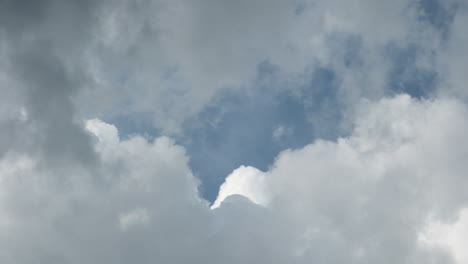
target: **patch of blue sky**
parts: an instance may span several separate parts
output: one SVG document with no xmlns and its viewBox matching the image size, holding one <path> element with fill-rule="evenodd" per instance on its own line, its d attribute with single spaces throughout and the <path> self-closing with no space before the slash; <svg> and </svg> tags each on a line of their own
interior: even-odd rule
<svg viewBox="0 0 468 264">
<path fill-rule="evenodd" d="M 437 75 L 436 71 L 429 68 L 422 67 L 417 64 L 417 59 L 418 55 L 421 56 L 420 52 L 417 46 L 403 47 L 399 47 L 395 45 L 387 45 L 385 57 L 390 61 L 392 66 L 389 74 L 388 85 L 386 92 L 389 96 L 396 94 L 405 93 L 416 98 L 426 98 L 430 97 L 434 94 L 437 84 Z"/>
<path fill-rule="evenodd" d="M 200 192 L 207 200 L 212 201 L 216 198 L 220 185 L 231 171 L 242 165 L 248 165 L 256 167 L 262 170 L 267 170 L 281 150 L 299 148 L 318 138 L 333 140 L 339 135 L 338 125 L 341 117 L 334 72 L 329 69 L 321 68 L 311 71 L 307 70 L 299 77 L 300 81 L 285 82 L 280 78 L 280 68 L 266 61 L 258 65 L 257 78 L 254 85 L 247 91 L 243 90 L 226 92 L 220 95 L 198 115 L 187 121 L 184 125 L 182 132 L 176 136 L 177 143 L 184 146 L 190 159 L 190 166 L 195 175 L 201 180 Z M 108 121 L 117 125 L 121 138 L 126 138 L 134 134 L 143 134 L 150 138 L 160 136 L 161 132 L 154 128 L 149 121 L 151 117 L 144 113 L 130 114 L 120 116 Z"/>
<path fill-rule="evenodd" d="M 186 148 L 191 159 L 189 164 L 196 175 L 203 182 L 200 191 L 205 198 L 211 201 L 215 199 L 220 185 L 231 171 L 242 165 L 254 166 L 266 171 L 280 151 L 289 148 L 299 148 L 311 142 L 318 137 L 330 139 L 335 138 L 337 129 L 333 125 L 339 123 L 338 107 L 336 107 L 336 89 L 333 85 L 334 75 L 332 71 L 325 69 L 321 69 L 310 74 L 306 82 L 302 86 L 291 89 L 275 89 L 269 80 L 275 80 L 276 68 L 267 62 L 258 65 L 258 79 L 255 87 L 251 93 L 227 93 L 219 97 L 213 105 L 207 108 L 198 116 L 186 124 L 184 138 L 179 139 Z"/>
</svg>

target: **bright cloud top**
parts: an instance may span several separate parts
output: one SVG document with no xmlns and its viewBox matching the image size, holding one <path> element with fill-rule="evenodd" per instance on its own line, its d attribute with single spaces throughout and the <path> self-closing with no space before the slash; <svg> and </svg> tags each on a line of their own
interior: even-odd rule
<svg viewBox="0 0 468 264">
<path fill-rule="evenodd" d="M 225 183 L 220 186 L 220 190 L 217 198 L 214 202 L 211 208 L 216 208 L 220 206 L 224 199 L 229 196 L 237 194 L 244 196 L 248 198 L 253 202 L 260 205 L 266 205 L 269 200 L 269 192 L 265 183 L 265 179 L 266 175 L 261 171 L 253 167 L 247 166 L 241 166 L 226 177 Z"/>
</svg>

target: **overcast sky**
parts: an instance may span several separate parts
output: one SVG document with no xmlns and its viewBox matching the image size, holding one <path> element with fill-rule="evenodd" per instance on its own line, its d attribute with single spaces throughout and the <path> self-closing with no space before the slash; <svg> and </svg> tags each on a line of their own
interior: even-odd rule
<svg viewBox="0 0 468 264">
<path fill-rule="evenodd" d="M 0 0 L 0 263 L 27 264 L 233 263 L 286 264 L 294 263 L 339 264 L 468 264 L 468 227 L 468 2 L 464 0 L 241 0 Z"/>
</svg>

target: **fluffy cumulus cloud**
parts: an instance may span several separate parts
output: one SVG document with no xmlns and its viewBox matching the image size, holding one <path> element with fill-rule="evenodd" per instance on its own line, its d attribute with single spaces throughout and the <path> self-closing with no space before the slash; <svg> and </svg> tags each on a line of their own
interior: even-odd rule
<svg viewBox="0 0 468 264">
<path fill-rule="evenodd" d="M 27 154 L 9 153 L 1 161 L 0 229 L 2 234 L 0 256 L 6 263 L 96 263 L 162 262 L 229 263 L 255 262 L 266 263 L 326 263 L 458 263 L 463 263 L 463 247 L 467 242 L 463 234 L 465 217 L 461 210 L 467 206 L 466 158 L 468 146 L 463 139 L 468 131 L 467 107 L 456 100 L 415 100 L 405 95 L 373 103 L 362 103 L 361 110 L 366 113 L 356 118 L 352 135 L 333 142 L 319 140 L 300 149 L 282 151 L 269 171 L 263 173 L 251 167 L 241 167 L 228 176 L 219 196 L 214 211 L 197 193 L 197 181 L 188 167 L 184 149 L 166 137 L 150 140 L 137 136 L 122 140 L 114 126 L 98 120 L 85 122 L 100 164 L 91 170 L 81 168 L 43 167 L 38 159 Z"/>
<path fill-rule="evenodd" d="M 37 159 L 26 154 L 9 153 L 1 162 L 1 209 L 2 221 L 1 258 L 4 263 L 77 263 L 85 261 L 91 263 L 128 263 L 134 261 L 144 263 L 157 258 L 164 262 L 176 255 L 176 243 L 183 247 L 184 243 L 191 244 L 190 239 L 200 238 L 200 235 L 192 234 L 186 232 L 200 232 L 199 224 L 204 226 L 202 204 L 197 197 L 197 181 L 192 177 L 183 148 L 177 146 L 168 138 L 160 138 L 150 142 L 138 136 L 124 141 L 119 141 L 116 128 L 97 120 L 87 121 L 87 126 L 93 135 L 97 154 L 101 163 L 91 171 L 85 168 L 42 167 Z M 183 221 L 198 217 L 193 223 Z M 179 238 L 173 237 L 173 233 L 179 233 Z M 150 254 L 155 256 L 138 256 L 141 254 Z M 159 247 L 152 243 L 160 243 Z"/>
<path fill-rule="evenodd" d="M 468 140 L 468 112 L 466 78 L 466 43 L 467 2 L 462 0 L 334 1 L 284 0 L 227 1 L 201 0 L 34 1 L 0 0 L 0 262 L 17 264 L 46 263 L 342 263 L 467 264 L 468 196 Z M 223 165 L 223 157 L 236 157 L 244 146 L 255 156 L 276 156 L 265 169 L 248 162 L 227 174 L 216 198 L 210 201 L 199 191 L 208 188 L 203 173 L 193 171 L 193 167 L 209 169 Z M 194 144 L 193 127 L 210 125 L 203 144 Z M 212 131 L 216 129 L 231 134 L 225 148 L 207 148 L 224 139 Z M 210 161 L 193 165 L 197 153 L 210 157 Z M 291 118 L 272 117 L 289 111 L 272 109 L 290 107 Z M 247 105 L 240 118 L 229 112 Z M 210 109 L 218 109 L 220 114 L 209 116 Z M 128 129 L 129 125 L 141 124 L 140 129 Z M 293 141 L 310 130 L 312 135 Z M 308 142 L 299 146 L 287 142 Z"/>
<path fill-rule="evenodd" d="M 419 242 L 418 238 L 430 217 L 449 224 L 457 220 L 460 209 L 466 206 L 466 191 L 467 185 L 463 160 L 468 150 L 463 138 L 468 128 L 466 118 L 466 107 L 455 101 L 414 101 L 406 96 L 386 99 L 365 107 L 367 113 L 358 119 L 353 134 L 347 138 L 341 138 L 334 142 L 318 141 L 299 150 L 282 152 L 269 173 L 270 187 L 274 195 L 273 203 L 291 223 L 298 235 L 304 238 L 299 252 L 304 261 L 316 258 L 318 262 L 347 263 L 384 263 L 396 261 L 403 263 L 450 263 L 450 254 L 440 248 L 431 248 Z"/>
</svg>

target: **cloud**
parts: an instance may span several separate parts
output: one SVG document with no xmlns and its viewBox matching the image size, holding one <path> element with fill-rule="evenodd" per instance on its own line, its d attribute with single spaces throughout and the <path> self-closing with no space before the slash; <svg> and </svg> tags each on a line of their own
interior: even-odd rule
<svg viewBox="0 0 468 264">
<path fill-rule="evenodd" d="M 467 241 L 456 233 L 465 232 L 468 195 L 466 173 L 468 114 L 464 76 L 466 3 L 456 1 L 440 5 L 445 23 L 439 23 L 425 1 L 278 1 L 146 1 L 24 1 L 0 0 L 0 228 L 0 263 L 308 263 L 463 263 L 467 257 L 461 251 Z M 209 203 L 199 193 L 200 181 L 191 170 L 186 149 L 169 136 L 121 135 L 116 126 L 104 121 L 124 117 L 141 119 L 165 135 L 183 134 L 186 121 L 213 104 L 225 111 L 221 97 L 228 93 L 257 97 L 248 104 L 258 106 L 264 92 L 272 102 L 286 93 L 296 96 L 315 130 L 326 129 L 309 144 L 281 151 L 265 172 L 250 166 L 241 166 L 228 175 L 211 210 Z M 398 93 L 409 91 L 406 83 L 418 82 L 426 72 L 434 90 L 412 94 L 419 99 Z M 259 125 L 257 130 L 266 134 L 253 135 L 251 129 L 232 126 L 231 133 L 251 138 L 271 137 L 272 131 Z M 233 136 L 228 145 L 242 148 L 243 144 L 255 144 L 255 140 L 243 141 Z M 217 152 L 209 156 L 222 158 L 237 155 Z M 313 82 L 316 75 L 325 75 L 326 82 Z M 259 85 L 269 88 L 257 94 L 252 90 Z M 256 122 L 255 111 L 245 112 Z M 344 134 L 333 131 L 327 131 L 346 127 Z M 301 127 L 294 127 L 294 136 L 301 132 Z M 268 110 L 264 119 L 274 120 Z M 249 146 L 263 156 L 262 149 Z"/>
<path fill-rule="evenodd" d="M 253 167 L 247 166 L 241 166 L 226 177 L 225 181 L 220 187 L 219 193 L 211 208 L 218 208 L 225 199 L 229 196 L 234 194 L 245 196 L 253 202 L 260 205 L 267 205 L 269 198 L 269 193 L 266 188 L 265 179 L 265 174 L 261 171 Z"/>
<path fill-rule="evenodd" d="M 284 137 L 291 136 L 292 133 L 294 132 L 292 128 L 279 125 L 273 131 L 272 136 L 274 140 L 279 141 Z"/>
<path fill-rule="evenodd" d="M 385 95 L 386 86 L 393 63 L 384 55 L 389 46 L 393 45 L 400 49 L 411 47 L 419 50 L 414 68 L 431 69 L 435 67 L 429 60 L 442 48 L 437 43 L 441 41 L 438 29 L 421 19 L 420 13 L 424 11 L 420 4 L 402 0 L 376 4 L 372 1 L 362 0 L 352 4 L 339 1 L 235 1 L 168 1 L 73 1 L 65 2 L 49 0 L 33 5 L 8 0 L 2 1 L 2 53 L 6 59 L 1 67 L 6 76 L 4 83 L 28 87 L 40 85 L 41 89 L 32 89 L 25 94 L 34 102 L 24 102 L 23 93 L 8 89 L 6 103 L 13 99 L 24 106 L 44 109 L 28 109 L 32 112 L 44 113 L 54 105 L 63 109 L 59 113 L 69 120 L 76 115 L 87 118 L 113 119 L 119 117 L 140 118 L 166 133 L 180 133 L 182 124 L 189 118 L 195 116 L 223 92 L 232 91 L 247 93 L 256 83 L 259 66 L 266 62 L 278 68 L 277 85 L 270 91 L 290 89 L 300 93 L 301 84 L 308 81 L 307 76 L 324 67 L 336 73 L 340 97 L 338 107 L 348 107 L 358 101 L 360 97 L 379 98 Z M 44 105 L 33 101 L 54 100 L 63 99 Z M 51 92 L 55 92 L 56 97 L 46 97 Z"/>
<path fill-rule="evenodd" d="M 147 223 L 149 222 L 150 218 L 148 211 L 145 209 L 139 208 L 134 210 L 127 213 L 122 214 L 119 216 L 119 220 L 120 228 L 125 231 L 126 230 L 135 226 L 148 224 Z"/>
<path fill-rule="evenodd" d="M 468 245 L 468 240 L 466 239 L 468 232 L 468 228 L 467 209 L 465 208 L 460 212 L 459 217 L 455 223 L 446 223 L 429 219 L 424 230 L 419 237 L 420 242 L 425 244 L 429 247 L 440 247 L 450 251 L 454 256 L 458 263 L 465 263 L 468 261 L 468 257 L 465 250 Z"/>
<path fill-rule="evenodd" d="M 96 136 L 95 147 L 102 163 L 98 175 L 87 175 L 80 171 L 68 170 L 66 179 L 54 176 L 55 170 L 38 170 L 36 160 L 26 156 L 12 155 L 2 161 L 1 199 L 3 244 L 9 242 L 2 256 L 4 260 L 14 260 L 18 263 L 30 263 L 33 258 L 45 261 L 52 258 L 74 263 L 86 260 L 116 261 L 112 256 L 112 251 L 121 250 L 121 263 L 138 253 L 140 262 L 163 260 L 179 264 L 178 258 L 172 254 L 176 249 L 189 259 L 193 257 L 199 260 L 231 255 L 243 260 L 259 259 L 256 252 L 249 250 L 250 246 L 235 239 L 260 240 L 264 247 L 265 260 L 276 256 L 285 261 L 295 259 L 300 262 L 321 261 L 327 259 L 357 263 L 377 262 L 385 264 L 385 259 L 397 260 L 402 263 L 411 263 L 412 259 L 423 261 L 442 259 L 447 261 L 439 251 L 427 251 L 418 241 L 427 217 L 434 216 L 441 221 L 450 221 L 466 203 L 466 197 L 458 190 L 467 184 L 464 175 L 464 168 L 459 165 L 468 149 L 461 139 L 468 129 L 465 106 L 455 101 L 417 101 L 405 96 L 362 105 L 367 114 L 358 117 L 353 135 L 334 142 L 319 141 L 298 150 L 283 152 L 269 171 L 265 174 L 251 167 L 242 167 L 232 173 L 221 188 L 218 203 L 231 194 L 240 194 L 267 207 L 256 207 L 250 202 L 236 199 L 212 212 L 197 193 L 197 182 L 188 169 L 184 150 L 164 137 L 150 142 L 138 136 L 121 141 L 115 128 L 98 120 L 88 121 L 87 127 Z M 217 252 L 202 251 L 205 246 L 212 249 L 213 245 L 201 243 L 194 252 L 190 241 L 181 248 L 177 245 L 184 236 L 194 242 L 215 240 Z M 271 236 L 278 237 L 286 233 L 285 241 L 273 241 L 263 240 Z M 271 201 L 266 203 L 264 191 L 267 185 L 271 192 Z M 122 248 L 129 240 L 144 247 Z M 39 245 L 34 238 L 42 236 L 48 238 Z M 96 243 L 105 245 L 99 252 L 93 251 Z M 29 250 L 27 255 L 19 255 L 19 248 Z M 233 232 L 244 235 L 233 239 Z M 243 225 L 233 216 L 242 217 Z M 93 242 L 89 244 L 79 244 L 84 240 Z M 148 242 L 156 247 L 145 248 Z M 168 235 L 161 241 L 160 234 Z"/>
<path fill-rule="evenodd" d="M 0 162 L 0 201 L 1 221 L 0 258 L 2 262 L 27 263 L 37 262 L 42 263 L 57 261 L 63 263 L 93 262 L 112 263 L 128 263 L 131 259 L 143 263 L 148 263 L 157 260 L 172 259 L 178 245 L 185 235 L 192 237 L 185 241 L 202 237 L 191 232 L 199 232 L 199 227 L 203 226 L 203 217 L 209 209 L 197 194 L 198 181 L 191 174 L 183 148 L 174 144 L 172 140 L 162 137 L 150 142 L 138 136 L 122 141 L 118 138 L 115 127 L 97 120 L 91 120 L 86 124 L 91 131 L 96 152 L 99 158 L 99 166 L 92 171 L 60 166 L 41 167 L 41 161 L 28 155 L 10 153 Z M 187 222 L 192 216 L 195 220 L 191 225 Z M 178 238 L 174 237 L 174 232 L 180 232 Z M 148 256 L 139 256 L 139 252 L 144 253 Z M 190 253 L 185 252 L 188 260 Z"/>
<path fill-rule="evenodd" d="M 318 141 L 299 150 L 287 151 L 280 154 L 271 171 L 266 173 L 273 199 L 271 203 L 280 207 L 279 211 L 291 221 L 290 225 L 297 228 L 297 233 L 303 235 L 305 241 L 300 253 L 303 259 L 343 261 L 350 263 L 386 263 L 387 259 L 404 263 L 433 261 L 438 264 L 443 258 L 434 251 L 428 251 L 418 244 L 417 238 L 430 214 L 434 214 L 442 221 L 451 221 L 466 204 L 467 199 L 461 190 L 466 187 L 463 166 L 458 165 L 467 149 L 462 133 L 468 129 L 465 118 L 466 108 L 463 104 L 451 101 L 416 101 L 404 95 L 390 100 L 386 99 L 363 107 L 365 111 L 356 121 L 356 126 L 352 135 L 334 142 Z"/>
<path fill-rule="evenodd" d="M 24 154 L 10 153 L 0 163 L 1 259 L 6 262 L 24 263 L 57 261 L 64 263 L 100 262 L 105 263 L 152 262 L 183 263 L 189 261 L 196 263 L 234 263 L 256 261 L 260 263 L 305 263 L 325 261 L 355 263 L 422 263 L 452 263 L 450 252 L 441 246 L 426 247 L 419 239 L 426 229 L 429 218 L 451 225 L 461 209 L 467 207 L 465 169 L 463 161 L 468 149 L 463 139 L 468 129 L 466 105 L 454 100 L 415 100 L 406 95 L 375 102 L 363 102 L 354 120 L 355 127 L 351 136 L 333 142 L 319 140 L 300 149 L 283 151 L 269 170 L 264 173 L 252 167 L 240 167 L 227 177 L 212 211 L 197 192 L 198 183 L 187 166 L 188 159 L 183 148 L 165 136 L 151 140 L 136 136 L 121 140 L 114 126 L 95 119 L 86 122 L 100 164 L 94 172 L 73 167 L 42 167 L 39 160 Z"/>
<path fill-rule="evenodd" d="M 464 165 L 460 165 L 468 150 L 463 134 L 468 130 L 468 123 L 464 116 L 467 111 L 466 106 L 459 102 L 451 100 L 415 100 L 405 95 L 372 103 L 364 102 L 354 121 L 355 127 L 351 136 L 332 142 L 320 140 L 301 149 L 283 151 L 263 178 L 270 195 L 268 206 L 275 218 L 286 224 L 288 233 L 294 237 L 292 244 L 288 245 L 296 262 L 302 263 L 330 261 L 352 263 L 384 263 L 397 261 L 401 263 L 450 263 L 456 260 L 461 264 L 459 249 L 464 242 L 452 243 L 442 237 L 441 244 L 453 248 L 429 247 L 419 239 L 426 231 L 428 220 L 433 218 L 450 226 L 461 210 L 467 206 L 467 198 L 463 191 L 468 184 L 464 176 Z M 231 190 L 246 188 L 245 182 L 231 180 L 232 175 L 239 175 L 245 168 L 241 167 L 226 179 L 226 183 L 221 188 L 219 199 L 229 185 Z M 450 255 L 452 251 L 456 252 L 454 260 Z M 461 236 L 456 236 L 457 240 L 464 241 Z"/>
</svg>

